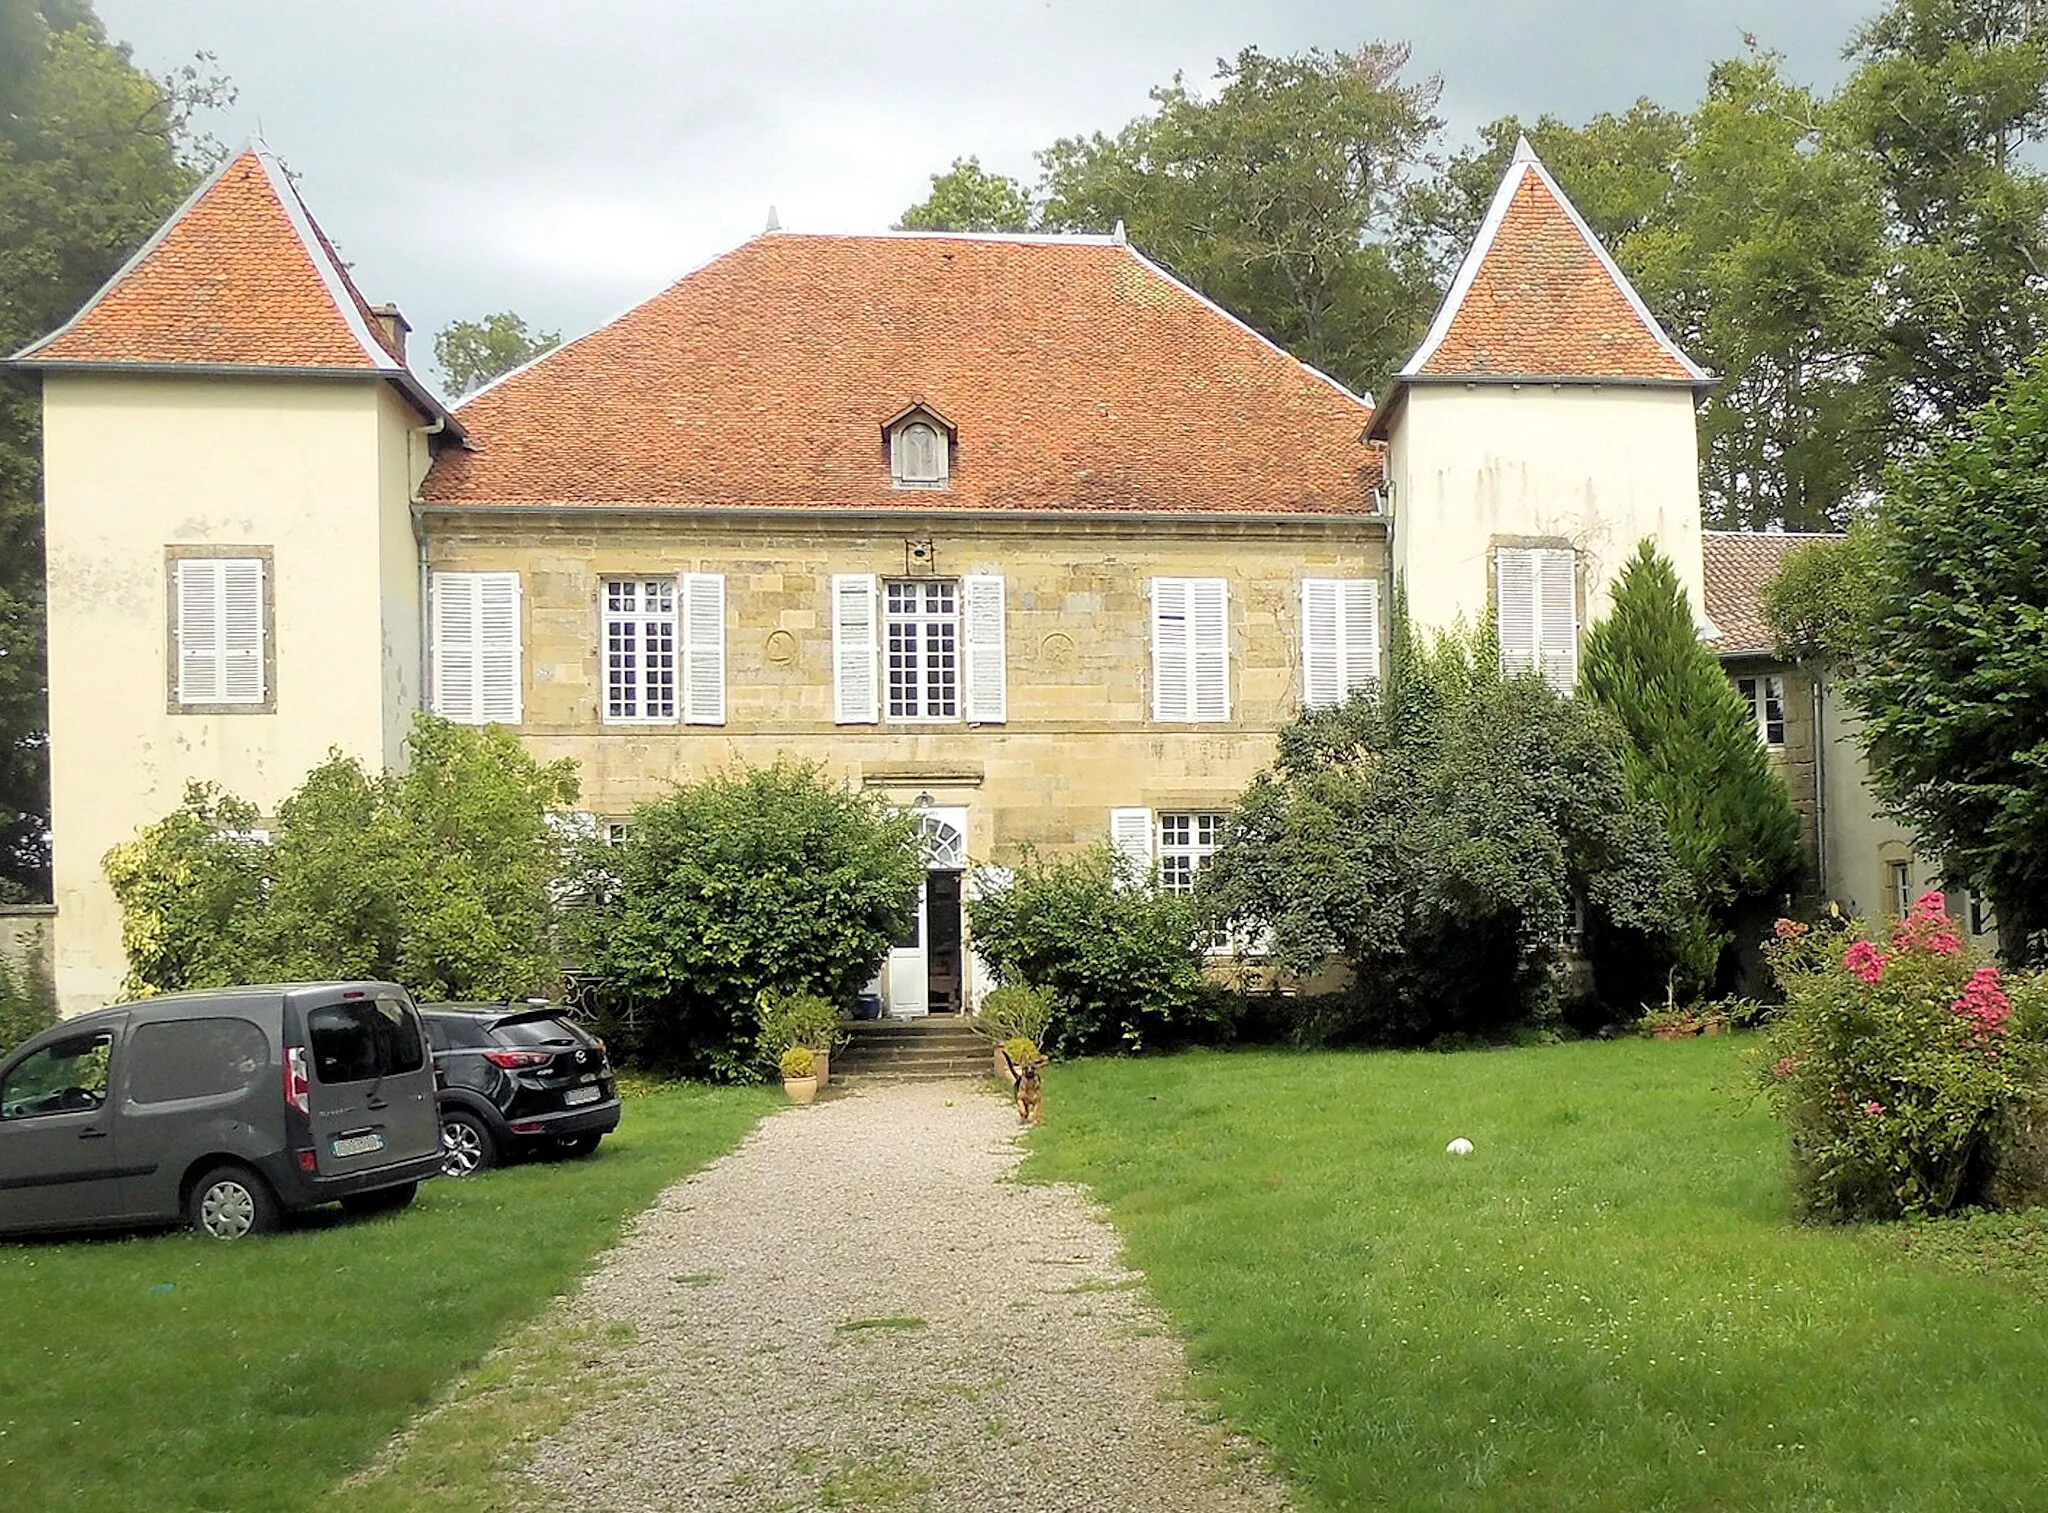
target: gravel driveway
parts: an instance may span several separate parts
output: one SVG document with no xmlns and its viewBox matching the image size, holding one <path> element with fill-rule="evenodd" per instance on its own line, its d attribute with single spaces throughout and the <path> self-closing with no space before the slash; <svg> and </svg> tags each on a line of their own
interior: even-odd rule
<svg viewBox="0 0 2048 1513">
<path fill-rule="evenodd" d="M 1233 1513 L 1286 1507 L 1274 1478 L 1181 1397 L 1185 1359 L 1079 1188 L 1017 1184 L 1014 1110 L 967 1085 L 886 1084 L 769 1117 L 735 1153 L 666 1192 L 570 1305 L 580 1324 L 630 1323 L 635 1335 L 616 1363 L 633 1390 L 577 1419 L 542 1447 L 529 1473 L 566 1506 L 623 1513 L 686 1510 L 904 1509 L 948 1513 Z"/>
</svg>

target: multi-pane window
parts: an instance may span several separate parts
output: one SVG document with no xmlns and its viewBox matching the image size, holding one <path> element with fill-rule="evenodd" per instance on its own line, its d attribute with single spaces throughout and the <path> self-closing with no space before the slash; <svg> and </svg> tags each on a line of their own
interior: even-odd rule
<svg viewBox="0 0 2048 1513">
<path fill-rule="evenodd" d="M 668 723 L 676 720 L 677 670 L 676 582 L 671 578 L 653 579 L 609 579 L 604 582 L 603 642 L 605 662 L 605 717 L 608 722 Z"/>
<path fill-rule="evenodd" d="M 1893 919 L 1904 919 L 1910 914 L 1912 905 L 1911 863 L 1904 860 L 1895 860 L 1887 863 L 1887 911 Z"/>
<path fill-rule="evenodd" d="M 1220 812 L 1163 812 L 1158 815 L 1157 861 L 1159 885 L 1168 892 L 1192 894 L 1196 875 L 1220 846 L 1227 815 Z"/>
<path fill-rule="evenodd" d="M 960 674 L 958 584 L 955 580 L 888 581 L 885 586 L 884 623 L 887 715 L 890 720 L 954 720 L 959 718 Z"/>
<path fill-rule="evenodd" d="M 1785 695 L 1782 677 L 1774 675 L 1737 679 L 1738 688 L 1748 702 L 1759 740 L 1769 747 L 1783 747 L 1786 737 Z"/>
</svg>

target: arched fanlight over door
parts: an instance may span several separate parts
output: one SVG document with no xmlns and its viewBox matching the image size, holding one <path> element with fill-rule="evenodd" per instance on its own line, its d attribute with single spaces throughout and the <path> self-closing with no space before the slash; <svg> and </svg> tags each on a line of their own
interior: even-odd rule
<svg viewBox="0 0 2048 1513">
<path fill-rule="evenodd" d="M 967 863 L 965 836 L 961 829 L 945 819 L 927 814 L 918 817 L 918 833 L 921 853 L 928 870 L 963 870 Z"/>
</svg>

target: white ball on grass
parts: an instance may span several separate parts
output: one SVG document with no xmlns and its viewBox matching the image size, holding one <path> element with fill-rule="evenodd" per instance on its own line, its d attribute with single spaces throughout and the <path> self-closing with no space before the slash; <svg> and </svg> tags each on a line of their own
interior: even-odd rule
<svg viewBox="0 0 2048 1513">
<path fill-rule="evenodd" d="M 1472 1142 L 1468 1139 L 1461 1137 L 1453 1140 L 1446 1146 L 1446 1153 L 1455 1156 L 1463 1156 L 1471 1154 L 1474 1149 Z"/>
</svg>

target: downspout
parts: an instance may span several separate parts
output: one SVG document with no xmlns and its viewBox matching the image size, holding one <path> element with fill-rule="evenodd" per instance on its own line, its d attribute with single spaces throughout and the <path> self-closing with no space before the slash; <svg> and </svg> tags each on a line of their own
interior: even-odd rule
<svg viewBox="0 0 2048 1513">
<path fill-rule="evenodd" d="M 420 708 L 429 708 L 429 677 L 431 670 L 431 578 L 427 555 L 420 489 L 431 463 L 431 438 L 446 431 L 447 419 L 444 414 L 430 424 L 408 430 L 408 488 L 411 524 L 416 548 L 419 602 L 419 661 L 415 676 Z M 422 438 L 428 450 L 428 467 L 413 469 L 411 448 L 413 436 Z"/>
<path fill-rule="evenodd" d="M 1824 899 L 1831 895 L 1827 865 L 1828 850 L 1826 821 L 1827 811 L 1826 786 L 1827 744 L 1823 722 L 1824 716 L 1823 678 L 1817 668 L 1809 674 L 1811 687 L 1815 775 L 1814 779 L 1815 853 L 1820 891 Z"/>
</svg>

